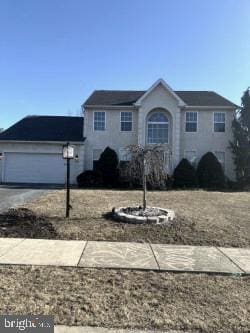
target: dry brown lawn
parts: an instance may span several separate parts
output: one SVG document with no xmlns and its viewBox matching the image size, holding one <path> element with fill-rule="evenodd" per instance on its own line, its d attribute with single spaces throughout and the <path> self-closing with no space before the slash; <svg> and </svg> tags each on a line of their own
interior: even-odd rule
<svg viewBox="0 0 250 333">
<path fill-rule="evenodd" d="M 112 327 L 116 328 L 167 329 L 192 330 L 214 333 L 250 332 L 250 281 L 249 277 L 239 278 L 220 276 L 150 272 L 145 272 L 110 270 L 98 270 L 48 267 L 14 266 L 1 266 L 0 271 L 0 313 L 6 313 L 25 314 L 29 313 L 54 315 L 56 324 Z"/>
<path fill-rule="evenodd" d="M 140 242 L 149 241 L 153 243 L 164 243 L 198 245 L 207 245 L 241 247 L 248 247 L 250 243 L 250 192 L 244 192 L 230 193 L 224 192 L 188 191 L 162 191 L 148 193 L 148 205 L 174 209 L 177 215 L 177 224 L 173 227 L 154 225 L 131 225 L 113 221 L 104 217 L 114 206 L 140 205 L 142 195 L 140 191 L 99 190 L 72 190 L 71 196 L 73 209 L 69 220 L 64 219 L 65 209 L 65 190 L 60 191 L 52 192 L 45 196 L 26 206 L 35 212 L 48 215 L 51 222 L 57 233 L 57 238 L 68 239 L 123 241 L 135 241 Z"/>
</svg>

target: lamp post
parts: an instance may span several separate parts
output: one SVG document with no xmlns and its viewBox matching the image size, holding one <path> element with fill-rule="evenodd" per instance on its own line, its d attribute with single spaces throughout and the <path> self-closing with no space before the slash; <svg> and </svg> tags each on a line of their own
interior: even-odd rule
<svg viewBox="0 0 250 333">
<path fill-rule="evenodd" d="M 74 147 L 69 144 L 69 141 L 67 144 L 63 146 L 63 158 L 66 159 L 67 163 L 67 167 L 66 182 L 66 218 L 69 218 L 70 213 L 70 209 L 72 208 L 70 204 L 70 160 L 74 158 Z"/>
</svg>

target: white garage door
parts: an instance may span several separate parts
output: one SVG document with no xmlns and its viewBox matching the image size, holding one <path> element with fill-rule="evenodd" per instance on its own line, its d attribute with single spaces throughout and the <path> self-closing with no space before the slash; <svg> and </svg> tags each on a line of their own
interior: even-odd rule
<svg viewBox="0 0 250 333">
<path fill-rule="evenodd" d="M 29 183 L 50 183 L 61 184 L 65 182 L 65 175 L 66 169 L 65 162 L 62 158 L 62 154 L 30 153 L 5 153 L 4 164 L 4 176 L 3 178 L 4 182 Z"/>
</svg>

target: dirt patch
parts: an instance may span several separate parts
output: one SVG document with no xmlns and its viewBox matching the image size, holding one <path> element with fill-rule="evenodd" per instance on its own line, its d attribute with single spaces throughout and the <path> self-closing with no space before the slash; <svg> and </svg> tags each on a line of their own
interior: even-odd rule
<svg viewBox="0 0 250 333">
<path fill-rule="evenodd" d="M 161 191 L 148 193 L 148 206 L 174 210 L 177 218 L 177 224 L 170 227 L 162 225 L 135 225 L 116 222 L 106 218 L 114 207 L 124 207 L 137 206 L 141 204 L 142 193 L 138 191 L 87 190 L 72 190 L 71 201 L 73 207 L 70 220 L 64 219 L 65 209 L 65 191 L 61 190 L 47 195 L 26 206 L 37 214 L 46 214 L 56 231 L 57 238 L 66 239 L 100 240 L 119 241 L 129 241 L 178 244 L 237 247 L 250 247 L 250 192 L 229 193 L 198 191 Z"/>
<path fill-rule="evenodd" d="M 0 313 L 13 313 L 18 314 L 37 313 L 54 315 L 56 324 L 111 327 L 118 328 L 163 329 L 195 330 L 208 333 L 223 332 L 231 333 L 250 332 L 250 318 L 249 314 L 250 304 L 249 297 L 250 279 L 221 276 L 164 273 L 110 270 L 82 269 L 46 267 L 12 266 L 0 267 Z"/>
<path fill-rule="evenodd" d="M 0 214 L 0 237 L 9 237 L 32 238 L 52 238 L 52 239 L 57 237 L 56 231 L 53 225 L 46 216 L 39 215 L 28 209 L 24 208 L 17 209 L 9 209 L 6 213 Z"/>
</svg>

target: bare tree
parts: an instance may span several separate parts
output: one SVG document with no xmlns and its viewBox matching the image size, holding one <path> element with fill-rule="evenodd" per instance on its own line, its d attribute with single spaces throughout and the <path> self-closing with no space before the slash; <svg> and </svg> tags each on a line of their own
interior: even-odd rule
<svg viewBox="0 0 250 333">
<path fill-rule="evenodd" d="M 145 210 L 147 207 L 147 181 L 155 186 L 161 187 L 165 186 L 168 171 L 166 165 L 166 161 L 170 155 L 170 150 L 168 146 L 164 145 L 151 145 L 145 146 L 135 145 L 131 145 L 126 148 L 127 154 L 127 158 L 129 161 L 123 169 L 120 170 L 123 176 L 130 180 L 138 181 L 142 185 L 143 191 L 143 209 Z"/>
</svg>

